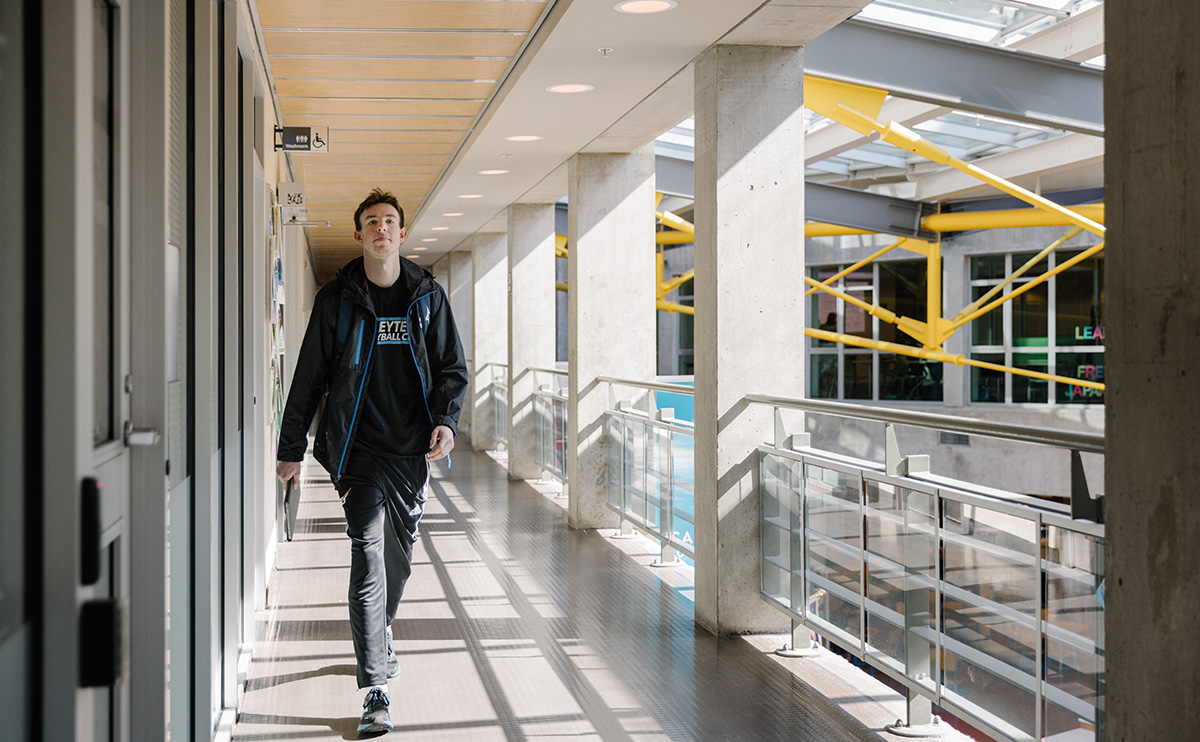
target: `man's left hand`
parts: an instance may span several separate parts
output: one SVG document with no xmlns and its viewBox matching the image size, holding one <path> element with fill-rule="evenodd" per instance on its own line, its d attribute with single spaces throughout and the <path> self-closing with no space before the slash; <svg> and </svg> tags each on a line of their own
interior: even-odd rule
<svg viewBox="0 0 1200 742">
<path fill-rule="evenodd" d="M 432 433 L 430 443 L 430 449 L 426 456 L 428 461 L 435 461 L 445 457 L 454 449 L 454 434 L 448 426 L 440 425 L 435 427 Z"/>
</svg>

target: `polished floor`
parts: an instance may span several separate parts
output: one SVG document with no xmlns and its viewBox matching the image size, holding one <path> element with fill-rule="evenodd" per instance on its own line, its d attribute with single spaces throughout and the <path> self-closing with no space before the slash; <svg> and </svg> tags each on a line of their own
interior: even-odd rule
<svg viewBox="0 0 1200 742">
<path fill-rule="evenodd" d="M 458 448 L 450 471 L 438 464 L 414 560 L 414 570 L 394 628 L 403 674 L 390 682 L 394 730 L 387 738 L 428 741 L 591 742 L 894 740 L 881 726 L 897 717 L 897 700 L 863 679 L 827 672 L 840 659 L 782 660 L 769 653 L 766 644 L 740 638 L 716 639 L 694 626 L 688 570 L 655 570 L 646 566 L 654 554 L 650 544 L 609 539 L 602 532 L 568 530 L 561 501 L 527 483 L 509 483 L 503 466 L 492 456 Z M 280 543 L 267 609 L 259 616 L 256 639 L 233 740 L 355 739 L 362 694 L 357 690 L 346 603 L 349 549 L 338 499 L 317 465 L 308 461 L 295 541 Z"/>
</svg>

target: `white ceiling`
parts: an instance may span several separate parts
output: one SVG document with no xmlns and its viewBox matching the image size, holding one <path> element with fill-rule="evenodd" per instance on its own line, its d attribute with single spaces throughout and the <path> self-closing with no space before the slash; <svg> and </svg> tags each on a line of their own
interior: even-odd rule
<svg viewBox="0 0 1200 742">
<path fill-rule="evenodd" d="M 408 246 L 428 248 L 417 253 L 419 262 L 427 267 L 477 231 L 503 229 L 503 212 L 512 201 L 553 203 L 566 195 L 565 161 L 577 152 L 627 152 L 653 139 L 692 114 L 692 79 L 690 63 L 700 52 L 724 37 L 729 43 L 766 43 L 800 45 L 856 13 L 868 0 L 687 0 L 666 13 L 638 16 L 616 12 L 613 0 L 558 0 L 542 27 L 415 218 Z M 582 94 L 554 94 L 545 88 L 562 83 L 585 83 L 595 88 Z M 515 144 L 504 138 L 513 135 L 540 135 L 543 140 Z M 478 175 L 478 170 L 509 169 L 505 175 Z M 481 199 L 460 199 L 460 194 L 481 194 Z M 463 212 L 463 217 L 442 217 L 446 212 Z M 606 56 L 597 50 L 612 49 Z"/>
</svg>

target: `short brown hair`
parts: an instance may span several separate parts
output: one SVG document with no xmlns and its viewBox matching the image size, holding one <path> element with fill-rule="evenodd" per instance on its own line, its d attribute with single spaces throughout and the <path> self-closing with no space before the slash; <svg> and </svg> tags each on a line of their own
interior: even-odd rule
<svg viewBox="0 0 1200 742">
<path fill-rule="evenodd" d="M 367 197 L 357 208 L 354 215 L 355 227 L 356 231 L 361 231 L 361 227 L 360 218 L 363 212 L 370 207 L 381 203 L 390 205 L 396 209 L 399 215 L 401 229 L 405 226 L 405 219 L 404 212 L 394 195 L 377 187 L 371 191 Z"/>
</svg>

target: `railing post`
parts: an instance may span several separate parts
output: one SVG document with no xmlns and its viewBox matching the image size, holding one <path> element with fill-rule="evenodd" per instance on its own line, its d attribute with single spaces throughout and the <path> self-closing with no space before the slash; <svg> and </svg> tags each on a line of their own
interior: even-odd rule
<svg viewBox="0 0 1200 742">
<path fill-rule="evenodd" d="M 791 634 L 789 643 L 775 651 L 776 655 L 790 658 L 807 657 L 815 656 L 821 653 L 822 649 L 819 643 L 814 639 L 811 631 L 801 622 L 793 619 L 791 623 Z"/>
<path fill-rule="evenodd" d="M 674 465 L 673 464 L 673 431 L 667 430 L 666 435 L 668 451 L 666 457 L 666 475 L 660 479 L 659 490 L 659 529 L 662 534 L 673 534 L 671 527 L 673 512 Z M 682 562 L 677 552 L 670 544 L 669 539 L 662 539 L 659 559 L 650 564 L 654 567 L 670 567 L 679 566 Z M 659 422 L 674 419 L 674 408 L 657 409 L 652 416 Z M 657 398 L 653 397 L 654 402 L 657 407 Z"/>
</svg>

